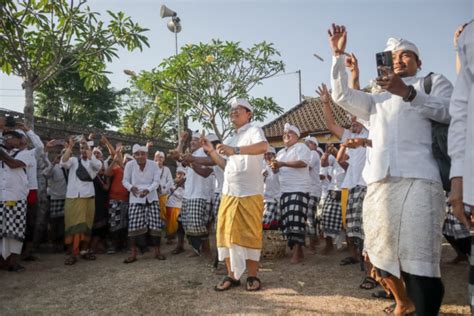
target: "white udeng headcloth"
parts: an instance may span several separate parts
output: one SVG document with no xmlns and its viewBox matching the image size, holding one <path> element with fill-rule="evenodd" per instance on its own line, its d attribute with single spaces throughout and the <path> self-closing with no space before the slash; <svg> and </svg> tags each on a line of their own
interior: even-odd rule
<svg viewBox="0 0 474 316">
<path fill-rule="evenodd" d="M 160 151 L 156 151 L 155 154 L 156 157 L 157 155 L 162 157 L 165 158 L 165 156 L 164 152 Z"/>
<path fill-rule="evenodd" d="M 272 146 L 268 146 L 267 153 L 271 153 L 276 154 L 276 151 L 274 147 Z"/>
<path fill-rule="evenodd" d="M 311 142 L 315 144 L 317 147 L 319 144 L 319 143 L 316 138 L 308 135 L 308 137 L 307 135 L 304 139 L 305 142 Z"/>
<path fill-rule="evenodd" d="M 185 174 L 186 174 L 186 168 L 182 167 L 177 167 L 176 172 L 181 172 Z"/>
<path fill-rule="evenodd" d="M 406 50 L 414 52 L 419 58 L 420 56 L 419 51 L 416 45 L 409 41 L 404 39 L 399 38 L 399 39 L 390 37 L 387 41 L 385 51 L 389 51 Z"/>
<path fill-rule="evenodd" d="M 299 137 L 300 137 L 300 133 L 299 129 L 295 126 L 294 126 L 289 123 L 285 123 L 284 128 L 284 132 L 292 131 Z"/>
<path fill-rule="evenodd" d="M 135 144 L 134 146 L 133 144 L 132 153 L 134 154 L 140 151 L 147 153 L 148 152 L 148 148 L 145 146 L 140 146 L 139 144 Z"/>
<path fill-rule="evenodd" d="M 198 131 L 193 131 L 192 134 L 192 138 L 201 138 L 201 133 Z"/>
</svg>

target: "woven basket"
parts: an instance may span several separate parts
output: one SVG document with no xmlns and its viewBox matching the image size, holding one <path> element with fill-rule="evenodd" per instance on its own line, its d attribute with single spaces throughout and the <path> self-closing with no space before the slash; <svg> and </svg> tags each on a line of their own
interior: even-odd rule
<svg viewBox="0 0 474 316">
<path fill-rule="evenodd" d="M 286 237 L 283 235 L 282 231 L 278 230 L 263 230 L 263 241 L 262 252 L 261 254 L 264 259 L 271 259 L 284 257 L 286 249 L 287 243 Z"/>
</svg>

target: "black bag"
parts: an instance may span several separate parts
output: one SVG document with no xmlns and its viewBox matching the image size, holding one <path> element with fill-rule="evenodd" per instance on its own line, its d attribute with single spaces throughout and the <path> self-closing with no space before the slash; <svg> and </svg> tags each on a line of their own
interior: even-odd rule
<svg viewBox="0 0 474 316">
<path fill-rule="evenodd" d="M 85 181 L 92 182 L 93 180 L 90 176 L 90 175 L 86 169 L 82 164 L 81 162 L 81 158 L 78 158 L 78 167 L 76 171 L 76 175 L 81 181 Z"/>
<path fill-rule="evenodd" d="M 432 148 L 433 155 L 438 165 L 439 170 L 442 182 L 443 188 L 446 192 L 450 192 L 450 174 L 451 160 L 448 154 L 448 134 L 449 124 L 442 123 L 431 120 Z M 424 78 L 424 89 L 426 94 L 430 94 L 432 86 L 432 71 Z"/>
</svg>

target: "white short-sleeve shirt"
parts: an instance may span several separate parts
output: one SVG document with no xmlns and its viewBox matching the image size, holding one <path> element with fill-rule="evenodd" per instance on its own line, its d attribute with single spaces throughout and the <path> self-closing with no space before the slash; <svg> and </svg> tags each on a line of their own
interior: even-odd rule
<svg viewBox="0 0 474 316">
<path fill-rule="evenodd" d="M 348 148 L 346 152 L 349 157 L 348 163 L 349 165 L 346 171 L 346 173 L 342 187 L 343 188 L 351 189 L 358 185 L 367 186 L 362 176 L 362 172 L 364 168 L 366 161 L 366 147 L 360 147 L 358 148 Z M 345 128 L 343 135 L 341 139 L 342 142 L 350 138 L 368 138 L 368 131 L 364 128 L 360 133 L 356 134 Z"/>
<path fill-rule="evenodd" d="M 311 151 L 304 143 L 296 143 L 290 147 L 281 149 L 277 154 L 276 160 L 284 162 L 301 161 L 305 162 L 307 167 L 301 168 L 280 167 L 279 172 L 278 171 L 280 182 L 281 193 L 298 192 L 310 193 L 311 181 L 309 173 L 309 167 L 311 159 Z"/>
<path fill-rule="evenodd" d="M 210 192 L 211 186 L 209 182 L 213 178 L 207 178 L 203 177 L 195 172 L 190 166 L 187 169 L 185 186 L 184 195 L 183 195 L 185 199 L 204 199 L 208 200 L 210 197 Z M 192 156 L 197 157 L 207 157 L 207 156 L 203 149 L 199 147 L 199 149 L 192 153 Z"/>
<path fill-rule="evenodd" d="M 0 162 L 0 201 L 18 201 L 26 199 L 29 191 L 28 188 L 28 181 L 26 172 L 25 168 L 19 168 L 11 169 L 5 162 Z M 24 150 L 18 152 L 16 149 L 11 151 L 7 152 L 10 156 L 14 156 L 14 159 L 22 161 L 27 167 L 31 162 L 32 158 L 28 151 Z"/>
<path fill-rule="evenodd" d="M 228 157 L 224 173 L 224 180 L 222 193 L 226 195 L 242 197 L 263 194 L 263 183 L 262 166 L 263 154 L 258 155 L 233 155 Z M 248 123 L 237 130 L 235 134 L 225 140 L 223 144 L 230 146 L 236 147 L 252 145 L 258 143 L 267 141 L 264 134 L 263 130 Z"/>
</svg>

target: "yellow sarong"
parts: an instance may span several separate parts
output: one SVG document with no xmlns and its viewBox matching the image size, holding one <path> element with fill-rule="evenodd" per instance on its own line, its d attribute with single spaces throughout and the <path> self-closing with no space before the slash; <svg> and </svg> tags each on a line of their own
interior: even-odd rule
<svg viewBox="0 0 474 316">
<path fill-rule="evenodd" d="M 72 198 L 74 199 L 67 198 L 65 202 L 65 243 L 69 244 L 73 243 L 74 237 L 78 238 L 82 241 L 87 241 L 90 236 L 94 221 L 95 209 L 95 200 L 94 196 L 89 198 Z"/>
<path fill-rule="evenodd" d="M 166 206 L 168 198 L 168 195 L 166 194 L 164 194 L 159 196 L 159 200 L 160 214 L 161 219 L 166 220 Z"/>
<path fill-rule="evenodd" d="M 216 239 L 217 247 L 230 248 L 232 243 L 243 247 L 255 249 L 262 249 L 262 220 L 264 204 L 262 195 L 258 195 L 243 197 L 239 197 L 223 195 L 221 201 L 218 213 L 219 213 L 216 231 Z"/>
<path fill-rule="evenodd" d="M 166 230 L 167 236 L 171 236 L 175 234 L 177 232 L 178 226 L 178 222 L 177 220 L 181 210 L 180 208 L 170 207 L 166 207 Z"/>
<path fill-rule="evenodd" d="M 347 188 L 343 188 L 342 190 L 341 188 L 341 201 L 342 219 L 342 224 L 344 229 L 347 229 L 346 216 L 347 209 L 348 203 L 349 190 Z"/>
</svg>

